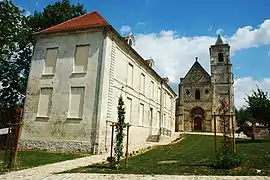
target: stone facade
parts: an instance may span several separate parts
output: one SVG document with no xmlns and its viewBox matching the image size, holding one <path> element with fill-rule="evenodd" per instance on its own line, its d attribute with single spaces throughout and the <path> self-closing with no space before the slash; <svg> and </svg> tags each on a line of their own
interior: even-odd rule
<svg viewBox="0 0 270 180">
<path fill-rule="evenodd" d="M 137 144 L 145 143 L 149 136 L 158 134 L 161 127 L 174 131 L 175 119 L 175 93 L 168 85 L 167 78 L 161 78 L 152 68 L 152 60 L 145 61 L 133 48 L 135 41 L 132 35 L 126 38 L 121 37 L 112 26 L 78 29 L 67 32 L 63 31 L 55 33 L 51 32 L 47 34 L 40 33 L 37 37 L 37 41 L 32 59 L 26 98 L 24 120 L 24 125 L 21 138 L 21 147 L 64 151 L 101 153 L 109 150 L 111 137 L 111 123 L 117 121 L 117 109 L 118 99 L 122 93 L 126 108 L 126 122 L 131 123 L 129 143 L 131 147 Z M 91 17 L 91 13 L 82 18 Z M 101 18 L 96 12 L 95 17 Z M 80 20 L 78 17 L 75 21 Z"/>
<path fill-rule="evenodd" d="M 234 97 L 233 78 L 232 65 L 230 59 L 230 47 L 228 44 L 224 44 L 220 36 L 219 35 L 216 43 L 210 47 L 210 54 L 211 76 L 207 73 L 197 60 L 197 59 L 184 78 L 181 78 L 178 89 L 179 96 L 176 103 L 176 131 L 201 131 L 210 132 L 214 131 L 214 114 L 217 115 L 219 114 L 219 109 L 221 104 L 220 101 L 224 99 L 228 102 L 229 108 L 229 114 L 234 115 Z M 220 132 L 220 128 L 219 117 L 217 117 L 217 121 L 216 127 L 218 132 Z M 232 117 L 234 122 L 236 118 Z"/>
</svg>

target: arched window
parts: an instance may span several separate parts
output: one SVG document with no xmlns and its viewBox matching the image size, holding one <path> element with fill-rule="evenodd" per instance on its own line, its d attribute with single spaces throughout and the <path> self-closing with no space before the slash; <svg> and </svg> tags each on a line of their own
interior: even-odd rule
<svg viewBox="0 0 270 180">
<path fill-rule="evenodd" d="M 218 53 L 218 62 L 224 62 L 224 57 L 223 53 Z"/>
<path fill-rule="evenodd" d="M 132 40 L 130 39 L 129 38 L 128 43 L 131 47 L 132 45 Z"/>
<path fill-rule="evenodd" d="M 195 93 L 195 99 L 198 99 L 196 100 L 200 99 L 200 90 L 196 90 Z"/>
</svg>

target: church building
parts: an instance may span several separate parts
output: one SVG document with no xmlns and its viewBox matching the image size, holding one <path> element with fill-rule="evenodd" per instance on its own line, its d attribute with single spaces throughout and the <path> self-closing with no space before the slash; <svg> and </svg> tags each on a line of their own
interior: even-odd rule
<svg viewBox="0 0 270 180">
<path fill-rule="evenodd" d="M 209 50 L 210 56 L 210 67 L 211 75 L 203 68 L 199 62 L 197 56 L 194 63 L 184 78 L 180 78 L 180 82 L 178 88 L 178 97 L 176 101 L 176 131 L 195 131 L 214 132 L 214 115 L 218 115 L 222 100 L 226 100 L 228 104 L 229 110 L 229 114 L 234 115 L 234 78 L 232 70 L 232 64 L 230 58 L 230 48 L 229 44 L 225 44 L 219 34 L 215 44 L 210 46 Z M 218 117 L 216 126 L 217 132 L 221 132 L 220 131 L 221 126 Z"/>
</svg>

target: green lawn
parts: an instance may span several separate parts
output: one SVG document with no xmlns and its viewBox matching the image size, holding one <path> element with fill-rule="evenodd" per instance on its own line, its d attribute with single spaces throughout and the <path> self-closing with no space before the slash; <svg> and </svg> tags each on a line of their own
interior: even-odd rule
<svg viewBox="0 0 270 180">
<path fill-rule="evenodd" d="M 77 154 L 72 154 L 56 153 L 45 151 L 29 150 L 25 150 L 23 151 L 19 151 L 18 153 L 18 157 L 17 166 L 18 166 L 17 170 L 20 169 L 24 169 L 38 166 L 48 164 L 50 164 L 62 161 L 78 158 L 85 156 L 87 155 Z M 0 151 L 0 160 L 1 162 L 4 158 L 4 151 Z M 0 175 L 1 173 L 1 165 L 0 163 Z"/>
<path fill-rule="evenodd" d="M 140 155 L 129 158 L 129 167 L 126 169 L 122 168 L 118 171 L 108 168 L 108 164 L 97 164 L 86 167 L 77 168 L 66 172 L 104 173 L 124 173 L 147 174 L 174 174 L 197 175 L 270 175 L 270 141 L 265 141 L 237 140 L 237 154 L 241 156 L 242 160 L 241 166 L 232 170 L 217 170 L 213 169 L 209 166 L 212 162 L 214 157 L 214 147 L 213 136 L 197 135 L 185 135 L 183 140 L 177 143 L 164 146 L 158 146 Z M 255 168 L 262 170 L 260 173 L 255 172 Z M 120 161 L 123 167 L 124 161 Z"/>
</svg>

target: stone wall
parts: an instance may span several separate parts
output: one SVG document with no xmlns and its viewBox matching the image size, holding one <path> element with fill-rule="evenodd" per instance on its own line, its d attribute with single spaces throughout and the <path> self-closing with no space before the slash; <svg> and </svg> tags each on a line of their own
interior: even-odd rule
<svg viewBox="0 0 270 180">
<path fill-rule="evenodd" d="M 25 149 L 32 149 L 45 150 L 53 152 L 59 152 L 82 153 L 89 154 L 93 153 L 93 150 L 90 143 L 85 141 L 54 141 L 46 140 L 48 141 L 34 140 L 22 140 L 20 143 L 20 148 Z"/>
</svg>

